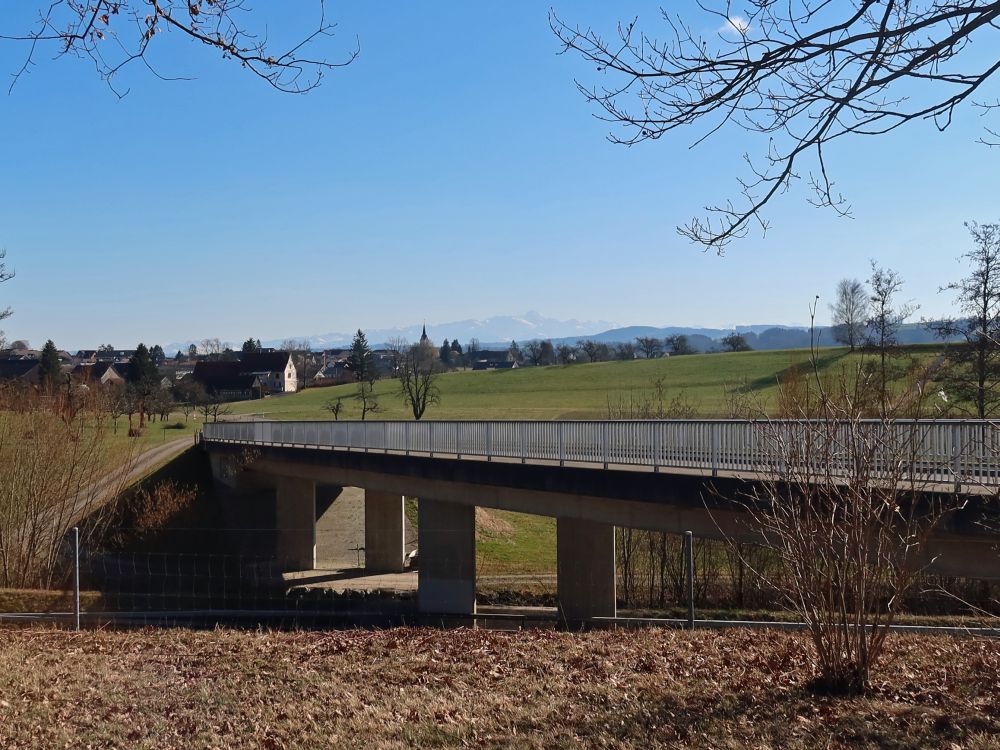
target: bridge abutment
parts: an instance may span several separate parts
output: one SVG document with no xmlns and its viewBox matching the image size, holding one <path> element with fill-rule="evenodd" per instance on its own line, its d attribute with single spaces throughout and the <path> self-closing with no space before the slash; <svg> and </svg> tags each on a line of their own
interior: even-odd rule
<svg viewBox="0 0 1000 750">
<path fill-rule="evenodd" d="M 475 596 L 475 507 L 421 497 L 418 502 L 418 611 L 425 613 L 474 614 L 476 605 Z"/>
<path fill-rule="evenodd" d="M 276 557 L 289 570 L 312 570 L 316 563 L 316 483 L 310 480 L 287 477 L 278 477 L 276 483 L 275 523 L 276 533 Z"/>
<path fill-rule="evenodd" d="M 569 622 L 579 622 L 595 617 L 615 617 L 616 611 L 615 528 L 610 524 L 587 520 L 559 517 L 557 521 L 557 594 L 560 617 Z"/>
<path fill-rule="evenodd" d="M 365 570 L 372 573 L 402 573 L 405 551 L 404 526 L 404 497 L 397 494 L 365 489 L 364 525 L 365 529 Z"/>
</svg>

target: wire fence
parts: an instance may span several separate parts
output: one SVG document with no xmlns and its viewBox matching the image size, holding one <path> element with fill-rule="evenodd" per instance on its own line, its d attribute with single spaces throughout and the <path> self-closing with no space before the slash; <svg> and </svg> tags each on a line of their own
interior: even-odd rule
<svg viewBox="0 0 1000 750">
<path fill-rule="evenodd" d="M 300 561 L 275 555 L 265 542 L 272 529 L 175 529 L 154 538 L 141 529 L 115 529 L 105 544 L 80 547 L 77 533 L 67 538 L 59 586 L 46 590 L 0 589 L 0 621 L 20 623 L 52 621 L 72 627 L 154 625 L 210 626 L 215 624 L 299 627 L 383 626 L 421 622 L 417 609 L 419 556 L 402 574 L 372 575 L 364 571 L 364 545 L 355 545 L 350 555 L 304 571 Z M 686 536 L 618 529 L 616 533 L 617 605 L 622 622 L 636 618 L 685 625 L 744 620 L 792 623 L 796 619 L 783 595 L 781 562 L 772 550 L 748 544 L 739 549 L 725 543 Z M 540 534 L 531 547 L 504 546 L 484 537 L 477 545 L 477 602 L 493 617 L 503 617 L 503 607 L 516 609 L 519 617 L 556 624 L 558 599 L 554 538 Z M 898 607 L 902 623 L 995 629 L 1000 621 L 1000 583 L 923 574 Z M 236 551 L 208 552 L 198 548 L 209 541 Z M 180 551 L 184 539 L 190 548 Z"/>
</svg>

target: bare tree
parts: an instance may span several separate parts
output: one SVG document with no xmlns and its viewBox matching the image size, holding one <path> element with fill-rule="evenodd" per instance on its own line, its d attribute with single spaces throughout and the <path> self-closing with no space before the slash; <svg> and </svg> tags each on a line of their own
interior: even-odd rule
<svg viewBox="0 0 1000 750">
<path fill-rule="evenodd" d="M 440 404 L 440 391 L 437 384 L 437 376 L 439 372 L 438 362 L 424 349 L 418 345 L 409 348 L 401 360 L 396 374 L 400 384 L 399 393 L 405 404 L 409 406 L 415 420 L 420 420 L 429 406 Z"/>
<path fill-rule="evenodd" d="M 0 588 L 47 588 L 63 582 L 66 538 L 71 528 L 79 524 L 84 543 L 102 530 L 109 505 L 120 492 L 134 464 L 131 443 L 113 465 L 108 464 L 109 449 L 108 421 L 100 394 L 95 390 L 74 394 L 78 402 L 68 409 L 59 392 L 44 396 L 31 390 L 0 389 Z"/>
<path fill-rule="evenodd" d="M 635 347 L 631 342 L 623 342 L 617 344 L 614 349 L 615 358 L 621 361 L 627 361 L 634 360 L 636 352 Z"/>
<path fill-rule="evenodd" d="M 750 529 L 780 555 L 782 577 L 764 576 L 808 626 L 817 665 L 817 686 L 833 692 L 856 693 L 867 690 L 871 671 L 880 661 L 891 626 L 916 578 L 931 562 L 928 541 L 943 519 L 964 505 L 961 496 L 931 486 L 927 474 L 911 470 L 929 459 L 922 447 L 925 429 L 916 423 L 896 421 L 893 412 L 877 421 L 863 420 L 851 399 L 825 393 L 791 421 L 771 422 L 764 416 L 758 419 L 759 442 L 771 458 L 757 466 L 762 480 L 746 491 L 742 502 Z M 743 558 L 748 568 L 761 572 L 752 559 Z M 845 384 L 841 394 L 849 393 L 854 386 Z"/>
<path fill-rule="evenodd" d="M 254 18 L 262 13 L 252 10 L 246 0 L 95 0 L 88 2 L 73 0 L 48 0 L 39 6 L 36 20 L 30 29 L 1 34 L 0 40 L 23 42 L 27 49 L 22 66 L 14 74 L 11 87 L 35 65 L 36 58 L 45 49 L 51 49 L 55 56 L 70 55 L 90 61 L 101 77 L 119 97 L 128 93 L 115 87 L 115 78 L 124 69 L 139 62 L 159 78 L 168 78 L 155 67 L 148 53 L 154 41 L 172 35 L 207 47 L 283 92 L 305 93 L 318 86 L 327 71 L 350 64 L 359 53 L 356 47 L 336 62 L 309 52 L 319 41 L 333 36 L 335 25 L 326 21 L 323 0 L 318 0 L 316 25 L 282 48 L 276 49 L 269 39 L 266 21 Z M 246 25 L 249 20 L 260 20 L 255 29 Z"/>
<path fill-rule="evenodd" d="M 557 360 L 560 364 L 565 365 L 576 363 L 578 351 L 576 347 L 569 344 L 560 344 L 556 346 L 556 354 Z"/>
<path fill-rule="evenodd" d="M 213 358 L 219 357 L 225 349 L 229 346 L 228 342 L 224 342 L 217 337 L 213 338 L 206 338 L 200 341 L 199 352 Z"/>
<path fill-rule="evenodd" d="M 595 66 L 606 82 L 599 86 L 576 85 L 616 129 L 609 139 L 628 145 L 656 139 L 682 128 L 698 128 L 695 144 L 735 128 L 766 136 L 757 159 L 747 156 L 749 176 L 739 180 L 740 202 L 729 200 L 708 208 L 707 215 L 678 228 L 682 235 L 721 252 L 731 240 L 745 236 L 753 224 L 768 228 L 761 209 L 802 175 L 812 189 L 811 203 L 847 214 L 850 208 L 836 189 L 826 161 L 827 147 L 847 137 L 884 134 L 913 120 L 932 120 L 939 129 L 948 127 L 957 108 L 968 101 L 1000 68 L 1000 57 L 992 46 L 987 54 L 977 54 L 973 39 L 990 46 L 989 36 L 1000 21 L 1000 2 L 983 0 L 858 0 L 850 3 L 812 2 L 805 0 L 753 0 L 739 16 L 730 1 L 699 4 L 703 16 L 685 19 L 663 12 L 666 36 L 640 31 L 635 20 L 621 24 L 610 40 L 591 28 L 573 26 L 551 13 L 550 25 L 564 47 Z M 997 102 L 973 102 L 987 111 L 997 106 Z M 703 29 L 708 23 L 716 32 L 707 36 L 692 29 Z"/>
<path fill-rule="evenodd" d="M 1000 401 L 1000 301 L 1000 224 L 981 224 L 967 224 L 973 241 L 973 249 L 961 256 L 971 264 L 969 275 L 942 288 L 955 293 L 963 317 L 930 323 L 929 327 L 944 339 L 959 337 L 961 341 L 947 346 L 948 366 L 945 370 L 943 380 L 958 402 L 971 404 L 974 412 L 981 420 L 994 414 Z"/>
<path fill-rule="evenodd" d="M 655 337 L 636 337 L 635 342 L 639 349 L 647 359 L 651 359 L 661 356 L 663 349 L 661 340 Z"/>
<path fill-rule="evenodd" d="M 724 346 L 726 351 L 733 352 L 741 352 L 750 351 L 751 348 L 743 334 L 734 331 L 721 339 L 720 343 Z"/>
<path fill-rule="evenodd" d="M 5 248 L 0 248 L 0 283 L 10 280 L 15 275 L 13 269 L 8 269 L 4 261 L 7 252 Z M 11 316 L 13 312 L 10 307 L 0 308 L 0 320 L 3 320 Z M 2 330 L 0 330 L 0 349 L 7 349 L 7 341 Z"/>
<path fill-rule="evenodd" d="M 694 353 L 695 351 L 691 345 L 687 336 L 682 334 L 668 336 L 664 339 L 664 343 L 673 356 L 680 356 Z"/>
<path fill-rule="evenodd" d="M 837 284 L 834 302 L 830 304 L 831 319 L 833 327 L 833 333 L 836 340 L 848 346 L 852 352 L 862 343 L 868 315 L 869 302 L 867 293 L 862 282 L 856 279 L 843 278 Z"/>
<path fill-rule="evenodd" d="M 866 325 L 865 348 L 875 353 L 878 359 L 878 391 L 880 406 L 880 413 L 883 417 L 888 413 L 891 397 L 889 384 L 894 378 L 891 365 L 892 359 L 900 354 L 897 337 L 899 327 L 918 308 L 910 303 L 898 303 L 896 298 L 903 286 L 903 279 L 896 271 L 878 266 L 875 261 L 871 261 L 872 274 L 869 280 L 870 294 L 870 316 Z"/>
<path fill-rule="evenodd" d="M 338 420 L 343 408 L 343 397 L 339 397 L 334 399 L 330 399 L 324 404 L 323 408 L 331 413 L 335 421 Z"/>
<path fill-rule="evenodd" d="M 357 381 L 357 389 L 354 397 L 359 403 L 361 407 L 361 418 L 363 422 L 369 414 L 375 414 L 381 412 L 382 408 L 379 403 L 377 394 L 375 392 L 375 379 L 361 379 Z"/>
</svg>

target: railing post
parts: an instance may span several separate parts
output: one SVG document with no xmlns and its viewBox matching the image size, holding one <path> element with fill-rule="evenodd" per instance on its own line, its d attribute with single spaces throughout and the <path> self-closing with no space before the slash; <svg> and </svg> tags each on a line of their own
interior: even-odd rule
<svg viewBox="0 0 1000 750">
<path fill-rule="evenodd" d="M 564 423 L 557 423 L 558 439 L 559 466 L 561 467 L 565 465 L 565 450 L 564 427 Z"/>
<path fill-rule="evenodd" d="M 486 444 L 485 449 L 487 462 L 490 462 L 492 458 L 493 446 L 492 440 L 493 422 L 490 421 L 486 423 Z"/>
<path fill-rule="evenodd" d="M 720 422 L 712 422 L 710 427 L 711 437 L 712 469 L 712 477 L 718 476 L 718 470 L 720 447 Z"/>
<path fill-rule="evenodd" d="M 522 464 L 526 463 L 526 450 L 525 427 L 525 423 L 521 420 L 519 423 L 519 436 L 520 450 L 521 462 Z"/>
<path fill-rule="evenodd" d="M 388 453 L 388 445 L 387 422 L 383 420 L 382 425 L 383 428 L 382 433 L 382 447 L 383 453 Z"/>
<path fill-rule="evenodd" d="M 81 629 L 81 608 L 80 585 L 80 552 L 79 527 L 73 527 L 72 532 L 73 556 L 73 602 L 74 624 L 76 632 Z"/>
<path fill-rule="evenodd" d="M 428 430 L 429 434 L 429 452 L 430 458 L 434 458 L 434 443 L 435 423 L 430 421 Z"/>
<path fill-rule="evenodd" d="M 609 462 L 609 452 L 610 448 L 609 443 L 609 426 L 607 422 L 601 422 L 601 438 L 602 448 L 603 468 L 607 470 Z"/>
<path fill-rule="evenodd" d="M 954 491 L 959 492 L 961 488 L 960 469 L 961 471 L 961 451 L 960 426 L 957 422 L 952 425 L 952 470 L 954 477 Z"/>
<path fill-rule="evenodd" d="M 660 427 L 657 422 L 650 422 L 653 432 L 653 467 L 654 473 L 659 472 L 659 461 L 662 448 L 662 435 Z"/>
<path fill-rule="evenodd" d="M 695 603 L 694 586 L 695 568 L 694 561 L 693 534 L 691 531 L 685 531 L 686 580 L 688 611 L 688 626 L 690 630 L 694 630 L 695 618 Z"/>
<path fill-rule="evenodd" d="M 459 461 L 461 458 L 461 431 L 463 423 L 460 421 L 456 423 L 456 457 Z"/>
<path fill-rule="evenodd" d="M 404 424 L 404 447 L 405 455 L 409 457 L 410 451 L 410 422 L 406 421 Z"/>
</svg>

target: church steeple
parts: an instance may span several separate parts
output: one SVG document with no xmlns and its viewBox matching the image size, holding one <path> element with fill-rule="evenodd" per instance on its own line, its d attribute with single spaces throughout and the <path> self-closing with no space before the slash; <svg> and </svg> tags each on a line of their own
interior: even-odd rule
<svg viewBox="0 0 1000 750">
<path fill-rule="evenodd" d="M 423 344 L 429 341 L 426 331 L 426 323 L 423 324 L 422 333 L 420 339 L 420 343 Z"/>
</svg>

